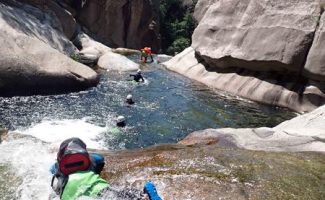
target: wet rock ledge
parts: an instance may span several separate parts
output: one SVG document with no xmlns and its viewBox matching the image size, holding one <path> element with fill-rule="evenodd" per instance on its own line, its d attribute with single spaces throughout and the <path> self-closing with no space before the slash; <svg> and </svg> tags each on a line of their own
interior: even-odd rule
<svg viewBox="0 0 325 200">
<path fill-rule="evenodd" d="M 211 129 L 195 132 L 191 134 L 177 144 L 173 145 L 162 145 L 140 150 L 105 153 L 107 164 L 103 174 L 111 184 L 123 186 L 130 185 L 141 188 L 146 180 L 152 180 L 156 185 L 164 200 L 175 199 L 205 199 L 209 200 L 224 199 L 325 199 L 325 193 L 325 105 L 308 114 L 302 115 L 287 121 L 273 128 L 243 129 Z"/>
<path fill-rule="evenodd" d="M 258 151 L 253 151 L 228 148 L 220 148 L 216 144 L 210 145 L 186 147 L 181 145 L 171 145 L 159 146 L 141 150 L 106 153 L 107 164 L 103 174 L 106 179 L 113 185 L 117 185 L 123 187 L 127 185 L 131 185 L 138 188 L 142 188 L 145 181 L 150 180 L 156 184 L 159 192 L 164 200 L 181 199 L 205 199 L 209 200 L 224 199 L 324 199 L 325 195 L 324 187 L 325 189 L 325 155 L 320 153 L 274 153 Z"/>
</svg>

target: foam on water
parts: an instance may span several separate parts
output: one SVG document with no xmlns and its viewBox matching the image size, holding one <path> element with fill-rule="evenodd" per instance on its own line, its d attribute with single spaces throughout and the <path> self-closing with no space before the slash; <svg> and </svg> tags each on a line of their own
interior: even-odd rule
<svg viewBox="0 0 325 200">
<path fill-rule="evenodd" d="M 3 142 L 0 146 L 0 164 L 8 166 L 8 170 L 16 177 L 11 177 L 11 179 L 16 178 L 18 183 L 3 186 L 9 191 L 16 191 L 15 194 L 12 194 L 12 199 L 29 200 L 31 199 L 40 200 L 48 199 L 49 195 L 52 191 L 51 186 L 50 188 L 51 175 L 49 171 L 50 166 L 54 163 L 54 160 L 57 154 L 52 150 L 53 146 L 31 138 L 27 137 Z M 4 173 L 8 173 L 8 171 L 6 172 L 1 171 L 0 174 Z"/>
<path fill-rule="evenodd" d="M 49 171 L 50 166 L 55 162 L 56 153 L 60 143 L 64 140 L 73 137 L 79 137 L 86 143 L 88 148 L 97 149 L 105 149 L 103 142 L 101 142 L 101 134 L 107 131 L 109 125 L 102 127 L 96 125 L 89 122 L 89 118 L 82 118 L 84 119 L 64 120 L 44 120 L 25 129 L 16 130 L 8 134 L 18 133 L 27 136 L 19 136 L 19 139 L 12 139 L 3 142 L 0 146 L 0 166 L 7 166 L 8 171 L 0 172 L 0 176 L 3 173 L 13 173 L 17 179 L 17 184 L 13 185 L 5 185 L 5 189 L 8 191 L 16 191 L 16 193 L 10 196 L 15 199 L 26 200 L 34 199 L 37 200 L 49 199 L 49 196 L 54 196 L 50 199 L 58 199 L 58 197 L 51 195 L 53 192 L 50 186 L 51 178 L 52 176 Z"/>
<path fill-rule="evenodd" d="M 88 118 L 84 118 L 79 120 L 76 119 L 72 120 L 44 120 L 40 123 L 32 126 L 24 130 L 18 130 L 14 131 L 25 135 L 29 135 L 37 138 L 45 142 L 51 143 L 51 144 L 59 146 L 60 143 L 66 139 L 73 137 L 78 137 L 86 143 L 88 148 L 97 149 L 106 149 L 101 139 L 102 135 L 101 134 L 107 131 L 109 127 L 101 127 L 88 122 L 87 123 Z"/>
</svg>

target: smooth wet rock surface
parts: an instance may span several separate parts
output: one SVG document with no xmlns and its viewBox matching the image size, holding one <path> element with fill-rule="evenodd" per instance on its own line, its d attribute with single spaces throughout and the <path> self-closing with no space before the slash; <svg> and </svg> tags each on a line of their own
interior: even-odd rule
<svg viewBox="0 0 325 200">
<path fill-rule="evenodd" d="M 286 69 L 290 71 L 297 72 L 304 67 L 305 58 L 313 41 L 315 32 L 321 12 L 318 1 L 314 0 L 287 1 L 275 0 L 263 0 L 259 1 L 241 0 L 231 0 L 229 1 L 217 1 L 210 5 L 193 34 L 193 41 L 192 45 L 195 50 L 202 58 L 209 65 L 221 68 L 228 68 L 236 66 L 257 71 L 282 71 Z M 202 10 L 197 7 L 199 12 Z M 206 2 L 209 0 L 201 0 Z"/>
<path fill-rule="evenodd" d="M 178 143 L 188 145 L 218 143 L 223 146 L 235 146 L 241 148 L 254 150 L 275 151 L 282 151 L 286 152 L 291 151 L 297 152 L 306 151 L 325 152 L 325 106 L 323 106 L 310 113 L 296 117 L 291 120 L 286 121 L 273 128 L 237 129 L 228 128 L 224 129 L 208 129 L 201 131 L 194 132 L 189 135 L 183 140 Z"/>
<path fill-rule="evenodd" d="M 116 53 L 110 52 L 108 52 L 99 58 L 98 62 L 98 66 L 104 69 L 116 71 L 136 71 L 138 68 L 139 70 L 139 64 L 136 63 L 130 60 L 126 57 Z"/>
<path fill-rule="evenodd" d="M 229 71 L 212 69 L 204 65 L 201 60 L 196 57 L 195 51 L 191 46 L 182 52 L 163 64 L 170 70 L 174 71 L 195 80 L 205 84 L 210 87 L 228 93 L 246 98 L 255 101 L 272 105 L 287 107 L 298 112 L 303 112 L 310 111 L 325 103 L 325 96 L 322 82 L 311 82 L 307 80 L 297 81 L 296 77 L 292 75 L 285 75 L 280 73 L 264 72 L 256 72 L 239 68 L 234 68 Z"/>
<path fill-rule="evenodd" d="M 112 49 L 99 42 L 96 41 L 84 33 L 80 33 L 77 37 L 74 42 L 78 46 L 79 44 L 81 49 L 79 54 L 82 60 L 88 61 L 92 61 L 97 64 L 100 68 L 108 70 L 123 72 L 124 71 L 135 71 L 139 68 L 139 64 L 136 63 L 124 56 L 126 54 L 133 54 L 138 51 L 123 48 L 117 49 Z"/>
<path fill-rule="evenodd" d="M 94 86 L 98 83 L 97 73 L 86 66 L 76 62 L 68 57 L 71 53 L 75 53 L 76 49 L 66 38 L 62 33 L 53 27 L 56 22 L 54 18 L 38 9 L 24 4 L 17 4 L 23 8 L 15 7 L 11 7 L 0 3 L 0 11 L 1 15 L 0 20 L 1 27 L 0 34 L 0 39 L 2 46 L 0 50 L 0 67 L 1 71 L 0 78 L 0 95 L 8 96 L 19 95 L 49 94 L 75 91 L 85 89 L 89 87 Z"/>
<path fill-rule="evenodd" d="M 192 35 L 192 46 L 193 50 L 187 49 L 166 64 L 168 68 L 195 80 L 199 81 L 213 88 L 259 102 L 274 105 L 287 107 L 298 112 L 307 112 L 325 104 L 324 64 L 322 56 L 323 52 L 322 48 L 324 27 L 324 17 L 323 8 L 318 0 L 289 1 L 269 0 L 256 1 L 242 0 L 219 1 L 215 0 L 199 0 L 195 8 L 194 16 L 199 24 Z"/>
<path fill-rule="evenodd" d="M 105 153 L 107 163 L 103 174 L 110 184 L 123 187 L 129 185 L 141 189 L 146 181 L 150 180 L 156 184 L 158 192 L 164 200 L 179 199 L 205 199 L 209 200 L 222 199 L 317 199 L 323 199 L 325 195 L 323 188 L 325 187 L 325 159 L 324 154 L 310 153 L 271 153 L 233 149 L 229 148 L 220 148 L 215 145 L 195 147 L 190 148 L 174 145 L 166 145 L 140 150 L 119 152 Z"/>
</svg>

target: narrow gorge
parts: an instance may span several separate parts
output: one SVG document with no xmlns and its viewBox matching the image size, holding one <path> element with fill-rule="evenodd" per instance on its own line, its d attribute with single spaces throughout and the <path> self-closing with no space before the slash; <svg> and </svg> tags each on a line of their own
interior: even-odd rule
<svg viewBox="0 0 325 200">
<path fill-rule="evenodd" d="M 0 200 L 63 199 L 62 194 L 57 194 L 51 186 L 53 163 L 61 164 L 57 157 L 60 145 L 65 139 L 77 137 L 84 141 L 90 154 L 102 155 L 106 165 L 99 174 L 112 190 L 128 192 L 110 199 L 123 200 L 131 199 L 128 194 L 142 192 L 148 180 L 154 184 L 160 197 L 165 200 L 266 199 L 325 199 L 325 73 L 324 2 L 319 0 L 84 0 L 0 0 L 0 116 Z M 99 199 L 100 191 L 95 197 L 83 192 L 78 199 Z M 140 73 L 144 82 L 136 82 L 132 77 Z M 151 47 L 153 55 L 141 52 L 144 47 Z M 154 62 L 145 62 L 142 56 L 152 57 Z M 95 165 L 89 156 L 93 166 L 81 171 L 92 172 Z M 131 106 L 127 101 L 130 95 L 134 102 Z M 80 192 L 87 185 L 80 182 Z M 123 118 L 124 127 L 118 125 Z"/>
</svg>

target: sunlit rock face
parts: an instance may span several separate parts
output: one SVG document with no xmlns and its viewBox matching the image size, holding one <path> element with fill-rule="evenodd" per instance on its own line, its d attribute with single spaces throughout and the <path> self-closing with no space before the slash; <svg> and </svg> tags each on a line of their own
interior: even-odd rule
<svg viewBox="0 0 325 200">
<path fill-rule="evenodd" d="M 0 39 L 2 46 L 0 50 L 0 95 L 10 96 L 17 95 L 46 94 L 75 91 L 89 87 L 94 86 L 98 83 L 98 78 L 96 72 L 86 66 L 76 62 L 68 57 L 75 53 L 76 49 L 72 43 L 68 40 L 62 30 L 58 19 L 54 16 L 32 6 L 15 2 L 10 2 L 10 4 L 0 4 Z"/>
<path fill-rule="evenodd" d="M 196 146 L 188 147 L 173 145 L 158 146 L 153 148 L 131 151 L 113 152 L 105 154 L 106 166 L 102 174 L 109 182 L 112 185 L 117 188 L 130 186 L 142 189 L 146 181 L 150 180 L 155 184 L 158 192 L 163 199 L 275 199 L 289 199 L 293 196 L 310 199 L 322 199 L 324 183 L 322 180 L 325 168 L 324 165 L 325 160 L 323 154 L 307 153 L 274 153 L 259 151 L 252 151 L 229 148 L 220 148 L 214 144 L 206 146 Z"/>
<path fill-rule="evenodd" d="M 192 36 L 192 53 L 186 50 L 173 61 L 166 64 L 169 69 L 176 71 L 220 90 L 259 102 L 274 105 L 288 107 L 299 112 L 310 111 L 325 103 L 324 65 L 322 44 L 324 18 L 319 1 L 313 0 L 295 1 L 265 0 L 260 1 L 248 0 L 232 0 L 228 1 L 210 0 L 198 0 L 194 15 L 199 23 Z"/>
<path fill-rule="evenodd" d="M 313 41 L 314 35 L 320 15 L 320 7 L 317 1 L 313 0 L 295 1 L 267 0 L 258 1 L 246 0 L 232 0 L 230 1 L 219 1 L 211 5 L 205 13 L 194 33 L 192 46 L 205 62 L 213 66 L 221 68 L 228 68 L 236 66 L 249 69 L 256 71 L 288 71 L 299 72 L 304 65 L 308 51 Z"/>
</svg>

